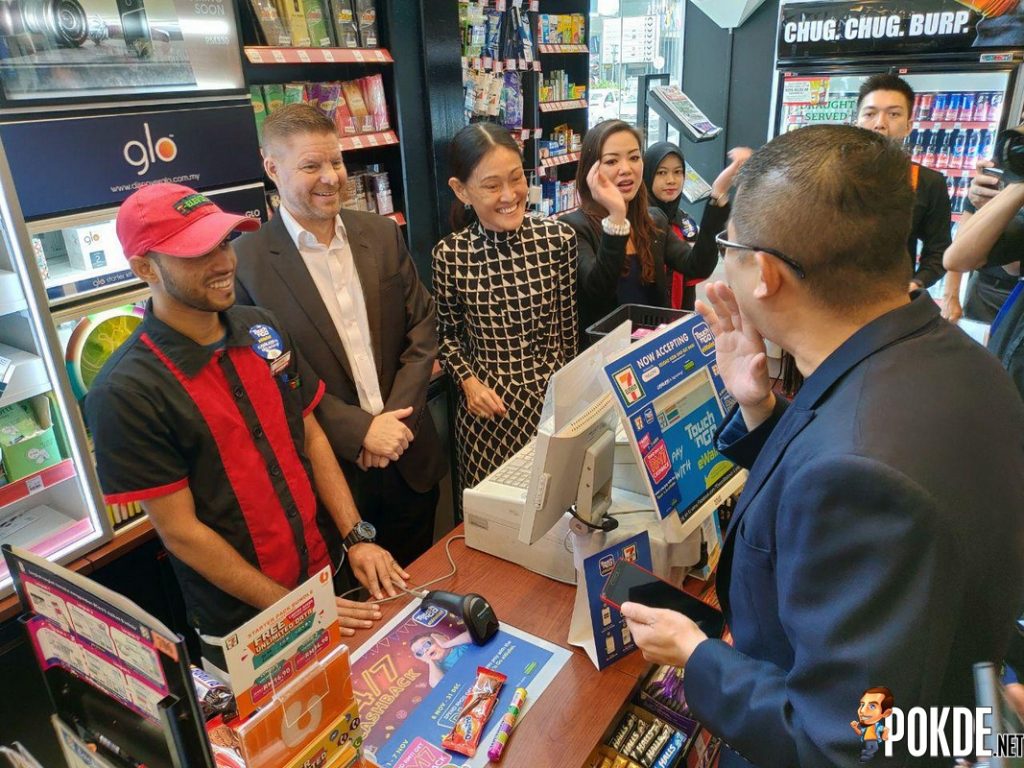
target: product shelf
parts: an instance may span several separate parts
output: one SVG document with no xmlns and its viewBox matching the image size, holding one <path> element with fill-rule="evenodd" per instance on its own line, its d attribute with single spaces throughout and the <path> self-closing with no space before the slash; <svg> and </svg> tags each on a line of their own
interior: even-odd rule
<svg viewBox="0 0 1024 768">
<path fill-rule="evenodd" d="M 0 316 L 6 315 L 26 309 L 27 305 L 18 276 L 15 272 L 0 269 Z"/>
<path fill-rule="evenodd" d="M 245 56 L 251 64 L 263 65 L 296 64 L 335 64 L 342 63 L 365 64 L 392 64 L 394 60 L 388 50 L 380 48 L 368 49 L 322 48 L 290 48 L 255 46 L 245 46 Z"/>
<path fill-rule="evenodd" d="M 0 395 L 0 407 L 24 400 L 31 397 L 51 391 L 53 387 L 50 381 L 42 358 L 29 352 L 0 344 L 0 356 L 10 360 L 9 367 L 0 377 L 7 382 Z"/>
<path fill-rule="evenodd" d="M 544 113 L 583 109 L 587 108 L 588 104 L 587 100 L 580 99 L 578 100 L 568 100 L 548 102 L 540 102 L 539 107 L 540 111 Z"/>
<path fill-rule="evenodd" d="M 490 57 L 462 57 L 462 68 L 496 72 L 509 71 L 541 71 L 541 62 L 537 60 L 517 59 L 494 59 Z"/>
<path fill-rule="evenodd" d="M 589 46 L 584 44 L 554 44 L 542 43 L 538 45 L 538 51 L 543 54 L 580 54 L 589 53 Z"/>
<path fill-rule="evenodd" d="M 4 507 L 74 477 L 76 473 L 73 459 L 69 458 L 33 474 L 0 487 L 0 508 Z M 92 524 L 87 517 L 84 522 Z"/>
<path fill-rule="evenodd" d="M 913 123 L 913 128 L 919 130 L 950 129 L 973 130 L 996 130 L 998 126 L 998 121 L 971 121 L 949 120 L 942 120 L 938 121 L 919 121 Z"/>
<path fill-rule="evenodd" d="M 540 159 L 541 167 L 547 168 L 572 163 L 578 161 L 580 156 L 579 152 L 568 153 L 568 154 Z"/>
<path fill-rule="evenodd" d="M 348 151 L 366 149 L 374 147 L 394 145 L 399 144 L 399 139 L 394 130 L 391 130 L 381 132 L 361 134 L 354 136 L 349 136 L 339 137 L 339 144 L 342 151 Z"/>
</svg>

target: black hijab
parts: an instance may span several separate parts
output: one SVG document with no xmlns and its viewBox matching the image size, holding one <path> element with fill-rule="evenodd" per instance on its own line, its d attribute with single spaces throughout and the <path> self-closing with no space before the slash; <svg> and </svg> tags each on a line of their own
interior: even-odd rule
<svg viewBox="0 0 1024 768">
<path fill-rule="evenodd" d="M 661 201 L 653 195 L 653 183 L 657 169 L 667 156 L 675 153 L 683 163 L 685 172 L 685 161 L 683 153 L 679 146 L 670 142 L 658 142 L 650 147 L 646 152 L 643 159 L 644 167 L 644 182 L 649 194 L 649 204 L 662 210 L 666 215 L 671 223 L 678 223 L 680 202 L 682 197 L 682 190 L 675 201 L 668 203 Z"/>
</svg>

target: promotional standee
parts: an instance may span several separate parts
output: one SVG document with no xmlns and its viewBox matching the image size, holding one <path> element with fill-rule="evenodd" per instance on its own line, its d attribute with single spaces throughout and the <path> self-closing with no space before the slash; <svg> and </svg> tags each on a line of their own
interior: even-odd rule
<svg viewBox="0 0 1024 768">
<path fill-rule="evenodd" d="M 617 559 L 628 559 L 677 584 L 697 561 L 706 524 L 718 507 L 741 488 L 747 474 L 717 453 L 713 437 L 732 401 L 716 368 L 713 336 L 703 319 L 692 314 L 601 360 L 601 387 L 610 391 L 626 430 L 634 470 L 639 470 L 638 496 L 618 487 L 607 512 L 616 525 L 598 526 L 602 516 L 596 513 L 571 523 L 575 563 L 579 579 L 568 641 L 584 649 L 598 668 L 603 668 L 635 648 L 619 612 L 601 601 L 601 590 Z M 615 484 L 631 485 L 624 473 L 620 473 Z"/>
<path fill-rule="evenodd" d="M 204 730 L 202 714 L 193 687 L 184 641 L 166 626 L 114 592 L 32 554 L 4 544 L 4 558 L 14 578 L 24 613 L 22 617 L 56 713 L 52 721 L 70 765 L 82 764 L 74 756 L 88 744 L 112 765 L 190 766 L 213 768 L 214 763 Z"/>
<path fill-rule="evenodd" d="M 907 147 L 915 161 L 945 174 L 953 208 L 954 222 L 958 222 L 978 160 L 991 158 L 999 129 L 1019 124 L 1024 83 L 1018 73 L 1024 53 L 1024 19 L 1012 13 L 985 18 L 975 8 L 985 4 L 967 0 L 848 0 L 841 2 L 789 2 L 781 6 L 777 50 L 778 73 L 773 130 L 777 135 L 810 124 L 855 124 L 857 115 L 857 96 L 860 85 L 871 75 L 888 71 L 902 76 L 917 93 Z"/>
</svg>

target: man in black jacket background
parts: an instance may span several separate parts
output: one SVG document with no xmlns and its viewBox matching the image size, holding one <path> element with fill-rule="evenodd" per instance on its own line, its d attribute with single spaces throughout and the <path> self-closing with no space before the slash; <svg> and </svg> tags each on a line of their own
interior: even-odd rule
<svg viewBox="0 0 1024 768">
<path fill-rule="evenodd" d="M 950 244 L 951 207 L 945 179 L 941 173 L 914 162 L 912 169 L 912 179 L 916 195 L 908 249 L 913 265 L 913 277 L 909 287 L 911 291 L 929 288 L 945 274 L 942 262 L 943 253 Z M 881 134 L 901 144 L 911 132 L 915 92 L 905 80 L 890 74 L 879 74 L 868 78 L 861 87 L 858 96 L 858 126 Z M 958 290 L 960 275 L 950 276 Z M 918 254 L 918 240 L 922 246 Z"/>
</svg>

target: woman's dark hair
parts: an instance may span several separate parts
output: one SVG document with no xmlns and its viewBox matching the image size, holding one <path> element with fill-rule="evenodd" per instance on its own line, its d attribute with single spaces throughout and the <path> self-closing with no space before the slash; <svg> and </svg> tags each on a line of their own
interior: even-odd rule
<svg viewBox="0 0 1024 768">
<path fill-rule="evenodd" d="M 495 147 L 504 147 L 516 153 L 521 159 L 521 149 L 506 129 L 493 123 L 480 122 L 471 124 L 463 128 L 454 136 L 449 145 L 449 165 L 452 176 L 465 184 L 483 158 Z M 456 198 L 452 204 L 450 212 L 450 225 L 453 231 L 459 231 L 477 219 L 475 212 Z"/>
<path fill-rule="evenodd" d="M 627 131 L 637 139 L 638 148 L 642 153 L 643 143 L 642 136 L 636 128 L 621 120 L 606 120 L 587 131 L 583 140 L 576 181 L 582 208 L 595 232 L 600 236 L 601 230 L 600 220 L 608 215 L 608 211 L 593 199 L 586 177 L 594 164 L 601 161 L 603 147 L 608 137 L 616 133 Z M 631 237 L 641 268 L 641 279 L 644 284 L 653 284 L 655 280 L 652 246 L 656 233 L 656 228 L 648 209 L 648 194 L 642 178 L 637 180 L 638 188 L 636 195 L 628 204 L 627 217 L 631 225 Z M 630 265 L 627 257 L 624 274 L 628 274 Z"/>
</svg>

